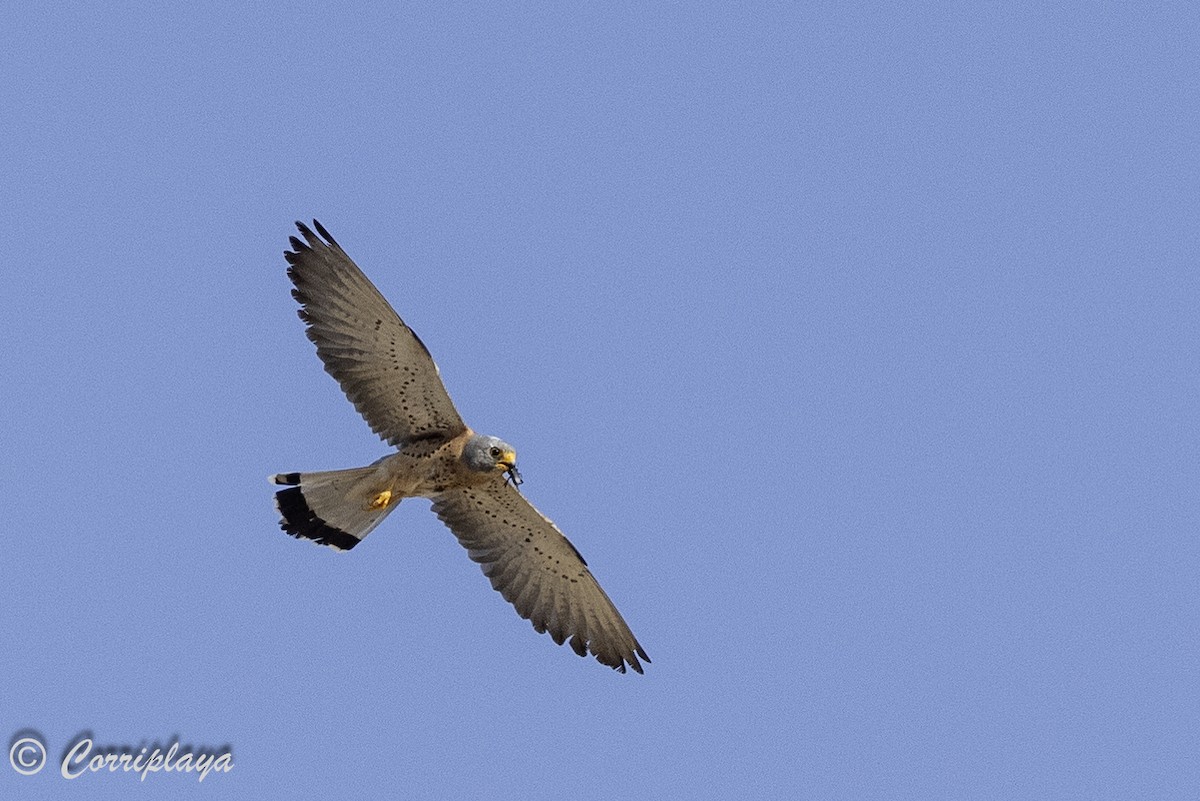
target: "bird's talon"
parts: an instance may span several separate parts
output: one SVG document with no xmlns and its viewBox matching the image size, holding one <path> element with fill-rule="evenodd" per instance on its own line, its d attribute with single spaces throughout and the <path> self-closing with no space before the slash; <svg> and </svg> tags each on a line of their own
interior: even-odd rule
<svg viewBox="0 0 1200 801">
<path fill-rule="evenodd" d="M 376 510 L 385 508 L 390 504 L 392 493 L 390 490 L 385 490 L 379 494 L 369 503 L 369 508 Z"/>
</svg>

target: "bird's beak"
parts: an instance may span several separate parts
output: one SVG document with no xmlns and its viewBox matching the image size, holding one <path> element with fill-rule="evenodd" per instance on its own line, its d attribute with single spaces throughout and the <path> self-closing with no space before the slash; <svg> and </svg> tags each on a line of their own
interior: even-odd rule
<svg viewBox="0 0 1200 801">
<path fill-rule="evenodd" d="M 514 486 L 520 485 L 522 481 L 520 474 L 516 467 L 516 454 L 512 450 L 503 452 L 497 462 L 498 465 L 503 467 L 508 477 L 512 482 Z"/>
</svg>

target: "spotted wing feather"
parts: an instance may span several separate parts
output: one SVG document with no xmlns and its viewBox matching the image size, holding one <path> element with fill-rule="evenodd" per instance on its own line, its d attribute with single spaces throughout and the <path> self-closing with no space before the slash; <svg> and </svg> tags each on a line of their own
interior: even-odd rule
<svg viewBox="0 0 1200 801">
<path fill-rule="evenodd" d="M 303 239 L 290 237 L 292 250 L 285 252 L 295 299 L 301 304 L 300 315 L 326 369 L 337 381 L 347 396 L 375 432 L 393 445 L 424 437 L 453 436 L 466 429 L 447 392 L 427 348 L 331 236 L 315 219 L 316 233 L 300 222 L 296 224 Z"/>
<path fill-rule="evenodd" d="M 543 516 L 515 488 L 499 481 L 479 487 L 453 489 L 433 498 L 433 509 L 488 576 L 492 584 L 538 632 L 547 632 L 560 645 L 569 639 L 572 649 L 583 657 L 589 650 L 599 662 L 624 673 L 627 665 L 640 674 L 643 670 L 638 658 L 651 662 L 616 608 L 591 573 L 579 553 L 551 521 Z"/>
</svg>

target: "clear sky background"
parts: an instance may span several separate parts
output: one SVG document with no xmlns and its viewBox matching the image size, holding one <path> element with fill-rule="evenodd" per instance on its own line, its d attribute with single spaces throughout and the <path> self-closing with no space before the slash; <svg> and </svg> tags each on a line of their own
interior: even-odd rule
<svg viewBox="0 0 1200 801">
<path fill-rule="evenodd" d="M 5 553 L 0 563 L 0 743 L 29 727 L 46 739 L 53 763 L 82 730 L 109 745 L 169 740 L 234 749 L 234 771 L 210 777 L 109 775 L 20 777 L 0 758 L 0 796 L 30 798 L 1024 798 L 1196 798 L 1200 793 L 1198 347 L 1200 343 L 1200 17 L 1191 5 L 1014 4 L 366 4 L 15 4 L 0 31 L 0 219 L 3 223 L 0 472 Z M 350 555 L 293 540 L 277 530 L 268 473 L 364 465 L 387 452 L 324 372 L 294 310 L 282 256 L 295 219 L 320 218 L 429 346 L 466 422 L 518 447 L 528 496 L 573 539 L 652 657 L 645 676 L 620 675 L 535 633 L 491 587 L 423 500 L 408 501 Z"/>
</svg>

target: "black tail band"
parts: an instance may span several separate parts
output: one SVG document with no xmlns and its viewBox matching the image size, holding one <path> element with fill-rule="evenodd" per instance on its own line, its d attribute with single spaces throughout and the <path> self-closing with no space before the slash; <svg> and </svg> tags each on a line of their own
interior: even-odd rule
<svg viewBox="0 0 1200 801">
<path fill-rule="evenodd" d="M 361 541 L 344 531 L 330 525 L 320 518 L 312 511 L 304 497 L 301 487 L 295 486 L 276 493 L 276 503 L 282 518 L 280 527 L 293 537 L 310 539 L 322 544 L 345 550 L 351 549 Z"/>
</svg>

